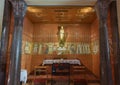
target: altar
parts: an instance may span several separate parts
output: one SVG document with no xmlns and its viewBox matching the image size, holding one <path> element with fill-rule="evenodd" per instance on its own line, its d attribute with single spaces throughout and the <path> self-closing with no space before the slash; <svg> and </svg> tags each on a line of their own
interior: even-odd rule
<svg viewBox="0 0 120 85">
<path fill-rule="evenodd" d="M 46 59 L 45 61 L 44 59 L 42 65 L 50 64 L 57 63 L 67 63 L 72 64 L 81 65 L 80 60 L 76 59 Z"/>
</svg>

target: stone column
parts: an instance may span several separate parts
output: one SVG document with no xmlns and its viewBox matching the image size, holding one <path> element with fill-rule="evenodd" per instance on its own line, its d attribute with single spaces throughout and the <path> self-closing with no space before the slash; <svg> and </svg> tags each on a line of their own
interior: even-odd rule
<svg viewBox="0 0 120 85">
<path fill-rule="evenodd" d="M 8 1 L 6 0 L 5 2 L 5 6 L 3 20 L 2 33 L 1 38 L 1 42 L 0 55 L 0 83 L 1 85 L 5 85 L 6 75 L 6 71 L 7 57 L 6 58 L 7 54 L 8 38 L 9 33 L 10 19 L 10 12 L 11 10 L 10 9 L 11 7 Z"/>
<path fill-rule="evenodd" d="M 119 31 L 118 26 L 117 13 L 116 1 L 113 1 L 110 6 L 110 10 L 111 20 L 112 34 L 112 40 L 113 46 L 112 44 L 113 48 L 113 52 L 114 62 L 114 66 L 115 80 L 115 85 L 120 85 L 120 52 L 119 54 L 120 50 L 119 39 Z"/>
<path fill-rule="evenodd" d="M 13 36 L 12 45 L 10 57 L 10 64 L 9 69 L 8 80 L 7 85 L 20 85 L 20 78 L 21 62 L 21 48 L 22 44 L 21 46 L 22 40 L 22 35 L 23 21 L 26 11 L 26 7 L 27 7 L 25 2 L 23 1 L 25 0 L 10 0 L 11 3 L 13 8 L 14 22 L 14 29 Z"/>
<path fill-rule="evenodd" d="M 113 85 L 112 72 L 110 58 L 110 51 L 108 39 L 108 33 L 107 24 L 108 10 L 110 2 L 110 0 L 98 0 L 96 6 L 96 10 L 99 21 L 99 30 L 100 44 L 100 75 L 101 85 Z"/>
</svg>

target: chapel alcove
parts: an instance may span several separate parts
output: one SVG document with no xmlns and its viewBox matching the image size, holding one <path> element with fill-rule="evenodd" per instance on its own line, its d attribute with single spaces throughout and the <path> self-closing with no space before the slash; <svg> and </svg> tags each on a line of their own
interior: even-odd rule
<svg viewBox="0 0 120 85">
<path fill-rule="evenodd" d="M 35 73 L 33 72 L 36 66 L 40 66 L 42 65 L 44 60 L 50 59 L 54 60 L 55 59 L 59 59 L 72 60 L 76 59 L 80 61 L 80 63 L 84 65 L 94 77 L 95 78 L 88 76 L 86 77 L 87 81 L 90 81 L 95 80 L 95 82 L 99 83 L 100 74 L 99 63 L 100 65 L 99 52 L 99 39 L 98 22 L 94 7 L 29 7 L 28 6 L 26 15 L 24 19 L 23 29 L 22 40 L 22 50 L 21 65 L 21 69 L 26 69 L 28 73 L 28 78 Z M 58 54 L 59 42 L 57 32 L 58 34 L 58 28 L 59 26 L 63 26 L 65 34 L 67 35 L 64 47 L 66 48 L 66 49 L 63 54 Z M 12 18 L 11 23 L 11 27 L 12 29 L 14 20 Z M 12 30 L 11 28 L 10 36 L 11 37 L 12 35 Z M 48 67 L 48 70 L 51 71 L 51 67 Z M 73 45 L 73 51 L 71 48 Z M 10 42 L 11 40 L 11 38 L 9 38 Z"/>
<path fill-rule="evenodd" d="M 6 60 L 6 64 L 5 68 L 7 76 L 6 77 L 6 81 L 9 78 L 15 80 L 11 77 L 14 76 L 14 77 L 19 76 L 20 57 L 21 59 L 21 71 L 24 70 L 27 72 L 27 78 L 28 76 L 27 85 L 36 85 L 40 84 L 45 85 L 81 85 L 79 84 L 88 85 L 101 85 L 108 84 L 111 82 L 115 84 L 118 80 L 115 80 L 117 76 L 118 70 L 116 62 L 118 61 L 117 58 L 119 47 L 117 47 L 118 43 L 117 24 L 116 16 L 116 14 L 112 13 L 115 8 L 116 3 L 112 2 L 108 10 L 108 16 L 105 8 L 99 8 L 100 3 L 104 4 L 108 2 L 101 3 L 103 2 L 101 1 L 97 3 L 96 2 L 97 14 L 94 6 L 78 6 L 80 5 L 74 6 L 61 6 L 59 3 L 59 6 L 42 6 L 28 5 L 26 14 L 24 18 L 23 24 L 22 41 L 22 46 L 20 45 L 21 41 L 21 32 L 19 32 L 22 28 L 22 17 L 19 16 L 19 18 L 14 15 L 12 9 L 10 9 L 10 28 L 9 33 L 7 49 L 7 57 L 2 60 Z M 107 21 L 101 20 L 107 16 Z M 101 11 L 101 10 L 105 12 L 102 13 L 97 13 Z M 10 80 L 10 81 L 15 84 L 17 83 Z M 19 82 L 19 77 L 16 81 Z M 3 44 L 6 41 L 2 41 Z M 13 74 L 14 71 L 17 74 Z M 20 28 L 19 30 L 16 28 Z M 22 48 L 20 51 L 20 47 Z M 103 82 L 105 79 L 105 83 Z"/>
<path fill-rule="evenodd" d="M 23 69 L 27 69 L 29 75 L 30 74 L 33 72 L 35 66 L 37 66 L 42 65 L 43 61 L 43 60 L 50 59 L 78 59 L 85 67 L 99 79 L 100 78 L 100 74 L 99 63 L 100 63 L 99 56 L 99 39 L 98 22 L 94 7 L 28 7 L 26 15 L 24 21 L 23 30 L 22 49 L 22 53 L 21 68 Z M 60 55 L 59 56 L 57 48 L 59 47 L 59 42 L 57 34 L 59 25 L 60 26 L 63 26 L 65 32 L 67 36 L 64 47 L 67 49 L 63 52 L 65 53 Z M 73 45 L 74 51 L 75 52 L 72 52 L 70 47 Z"/>
</svg>

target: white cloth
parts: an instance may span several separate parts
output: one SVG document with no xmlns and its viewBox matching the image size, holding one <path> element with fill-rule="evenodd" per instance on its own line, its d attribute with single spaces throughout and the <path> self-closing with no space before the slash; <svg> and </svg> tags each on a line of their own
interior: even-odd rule
<svg viewBox="0 0 120 85">
<path fill-rule="evenodd" d="M 27 70 L 23 69 L 21 69 L 20 78 L 20 82 L 26 83 L 27 79 Z"/>
<path fill-rule="evenodd" d="M 53 59 L 46 59 L 48 60 L 43 60 L 43 64 L 42 65 L 48 64 L 59 63 L 63 63 L 76 64 L 81 65 L 80 61 L 77 59 L 66 59 L 68 60 L 64 59 L 66 60 L 62 59 L 57 59 L 51 60 Z"/>
</svg>

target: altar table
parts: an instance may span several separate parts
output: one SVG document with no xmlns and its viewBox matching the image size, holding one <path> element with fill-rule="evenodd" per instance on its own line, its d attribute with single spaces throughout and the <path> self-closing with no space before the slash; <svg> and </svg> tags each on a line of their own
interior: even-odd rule
<svg viewBox="0 0 120 85">
<path fill-rule="evenodd" d="M 42 65 L 48 64 L 59 63 L 63 63 L 76 64 L 81 65 L 80 60 L 76 59 L 46 59 L 45 61 L 44 59 Z"/>
</svg>

